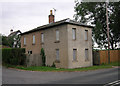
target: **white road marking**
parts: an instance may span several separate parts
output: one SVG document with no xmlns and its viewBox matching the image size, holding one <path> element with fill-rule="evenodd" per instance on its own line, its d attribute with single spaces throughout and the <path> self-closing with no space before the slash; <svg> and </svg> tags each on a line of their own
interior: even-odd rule
<svg viewBox="0 0 120 86">
<path fill-rule="evenodd" d="M 113 82 L 112 82 L 105 85 L 103 86 L 111 86 L 120 85 L 120 80 L 118 80 Z"/>
</svg>

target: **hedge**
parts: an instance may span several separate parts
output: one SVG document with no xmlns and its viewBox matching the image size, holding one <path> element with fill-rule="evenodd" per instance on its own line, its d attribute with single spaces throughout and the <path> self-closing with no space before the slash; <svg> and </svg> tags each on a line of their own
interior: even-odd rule
<svg viewBox="0 0 120 86">
<path fill-rule="evenodd" d="M 23 48 L 3 48 L 2 51 L 2 62 L 6 64 L 17 65 L 25 65 L 26 56 L 25 53 L 25 49 Z"/>
</svg>

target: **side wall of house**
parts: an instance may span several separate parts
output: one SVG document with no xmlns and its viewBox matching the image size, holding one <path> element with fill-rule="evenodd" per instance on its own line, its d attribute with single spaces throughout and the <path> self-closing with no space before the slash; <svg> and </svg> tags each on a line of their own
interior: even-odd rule
<svg viewBox="0 0 120 86">
<path fill-rule="evenodd" d="M 67 27 L 68 29 L 67 28 L 68 34 L 68 63 L 69 61 L 68 66 L 68 68 L 74 68 L 81 67 L 92 66 L 92 29 L 90 28 L 79 26 L 75 25 L 71 25 L 69 23 Z M 73 40 L 72 33 L 72 28 L 76 28 L 76 40 Z M 76 49 L 77 53 L 76 52 L 77 58 L 77 59 L 75 62 L 73 59 L 73 49 Z M 85 61 L 85 49 L 88 49 L 88 56 L 89 60 L 87 61 Z M 85 30 L 88 30 L 88 39 L 86 42 L 85 37 Z"/>
<path fill-rule="evenodd" d="M 38 32 L 34 32 L 26 34 L 21 36 L 21 47 L 26 49 L 27 59 L 27 65 L 30 66 L 34 66 L 32 65 L 36 66 L 34 65 L 38 66 L 42 65 L 42 61 L 40 56 L 41 46 L 41 39 L 40 41 L 41 35 L 40 36 L 41 32 L 42 31 L 36 31 Z M 35 44 L 33 44 L 33 35 L 35 35 Z M 24 45 L 24 36 L 26 39 L 26 45 Z M 28 54 L 28 51 L 32 51 L 32 54 Z"/>
<path fill-rule="evenodd" d="M 59 26 L 48 28 L 50 29 L 46 29 L 43 31 L 44 35 L 44 44 L 42 44 L 43 49 L 44 48 L 46 56 L 46 65 L 52 66 L 54 62 L 57 68 L 67 68 L 68 66 L 68 47 L 67 43 L 68 45 L 67 40 L 68 40 L 67 35 L 67 25 L 59 25 Z M 59 49 L 59 59 L 61 60 L 57 61 L 56 60 L 56 49 Z M 56 30 L 60 31 L 59 32 L 59 40 L 57 43 L 56 38 Z"/>
</svg>

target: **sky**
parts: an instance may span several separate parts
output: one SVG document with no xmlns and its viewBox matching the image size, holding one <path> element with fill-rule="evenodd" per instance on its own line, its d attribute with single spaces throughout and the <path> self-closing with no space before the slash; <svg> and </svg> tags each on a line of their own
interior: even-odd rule
<svg viewBox="0 0 120 86">
<path fill-rule="evenodd" d="M 54 10 L 53 13 L 55 14 L 55 21 L 57 21 L 68 18 L 73 19 L 74 19 L 73 17 L 75 13 L 74 11 L 74 7 L 75 5 L 74 0 L 0 0 L 0 33 L 1 33 L 7 36 L 8 35 L 10 34 L 10 30 L 13 29 L 13 31 L 21 30 L 19 31 L 24 32 L 46 24 L 48 24 L 48 15 L 50 14 L 50 10 L 53 10 L 53 8 L 57 9 L 56 10 L 56 12 L 54 13 Z"/>
</svg>

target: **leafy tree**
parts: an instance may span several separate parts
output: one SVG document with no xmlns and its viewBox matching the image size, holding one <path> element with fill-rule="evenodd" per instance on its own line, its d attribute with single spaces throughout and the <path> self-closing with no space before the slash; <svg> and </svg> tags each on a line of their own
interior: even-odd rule
<svg viewBox="0 0 120 86">
<path fill-rule="evenodd" d="M 90 24 L 96 26 L 93 29 L 93 37 L 96 43 L 102 48 L 102 47 L 106 47 L 107 43 L 107 31 L 106 26 L 107 28 L 106 23 L 106 3 L 104 2 L 83 2 L 75 1 L 75 10 L 76 14 L 74 16 L 75 20 L 82 22 L 80 23 Z M 120 10 L 120 1 L 118 2 L 110 2 L 108 6 L 108 11 L 109 21 L 110 41 L 110 45 L 112 49 L 115 49 L 117 45 L 118 42 L 120 42 L 120 33 L 119 29 L 120 25 L 120 16 L 119 18 Z"/>
<path fill-rule="evenodd" d="M 14 42 L 13 37 L 8 37 L 1 34 L 0 35 L 0 40 L 1 38 L 0 45 L 4 45 L 7 46 L 12 47 Z"/>
</svg>

